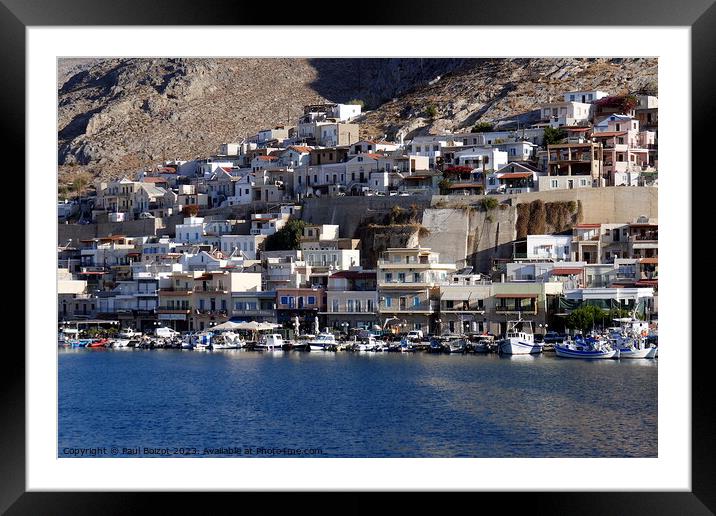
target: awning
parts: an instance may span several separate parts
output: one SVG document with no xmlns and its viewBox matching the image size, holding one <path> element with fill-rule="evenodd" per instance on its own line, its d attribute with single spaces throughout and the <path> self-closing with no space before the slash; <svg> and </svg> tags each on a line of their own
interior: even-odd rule
<svg viewBox="0 0 716 516">
<path fill-rule="evenodd" d="M 466 301 L 470 298 L 471 294 L 470 292 L 460 291 L 455 290 L 451 289 L 447 289 L 442 291 L 440 300 L 451 301 Z"/>
<path fill-rule="evenodd" d="M 658 258 L 654 257 L 651 257 L 647 258 L 643 258 L 639 259 L 639 263 L 646 264 L 658 264 Z"/>
<path fill-rule="evenodd" d="M 520 172 L 516 172 L 514 173 L 504 173 L 499 175 L 498 178 L 501 179 L 518 179 L 529 178 L 533 177 L 533 173 L 529 172 L 523 172 L 525 173 Z"/>
<path fill-rule="evenodd" d="M 536 294 L 498 294 L 494 297 L 500 299 L 520 299 L 535 298 L 535 299 L 539 296 Z"/>
<path fill-rule="evenodd" d="M 552 276 L 553 275 L 572 275 L 581 274 L 583 273 L 583 269 L 579 268 L 556 268 L 551 271 Z"/>
</svg>

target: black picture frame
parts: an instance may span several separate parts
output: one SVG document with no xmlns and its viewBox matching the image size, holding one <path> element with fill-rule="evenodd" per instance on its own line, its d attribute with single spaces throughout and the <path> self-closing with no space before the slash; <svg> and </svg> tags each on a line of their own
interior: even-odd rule
<svg viewBox="0 0 716 516">
<path fill-rule="evenodd" d="M 612 0 L 581 6 L 562 0 L 547 3 L 524 0 L 491 3 L 444 0 L 437 5 L 431 2 L 402 0 L 374 6 L 356 19 L 357 24 L 402 25 L 492 25 L 687 26 L 691 28 L 692 116 L 692 155 L 709 148 L 709 122 L 713 121 L 716 85 L 716 6 L 713 0 L 692 0 L 677 2 L 666 0 L 642 0 L 629 2 Z M 5 149 L 15 149 L 15 169 L 24 168 L 26 94 L 25 89 L 25 29 L 29 26 L 189 25 L 304 24 L 313 25 L 322 23 L 316 10 L 303 6 L 291 10 L 290 18 L 259 5 L 240 5 L 236 2 L 171 0 L 152 1 L 128 0 L 99 3 L 95 0 L 0 0 L 0 40 L 2 47 L 0 82 Z M 692 492 L 586 492 L 478 493 L 480 503 L 494 501 L 503 510 L 524 508 L 544 514 L 712 514 L 716 511 L 714 438 L 716 417 L 707 350 L 711 343 L 705 342 L 692 348 Z M 228 494 L 204 493 L 199 501 L 185 493 L 25 492 L 25 350 L 16 342 L 5 342 L 1 363 L 0 444 L 0 509 L 8 514 L 118 514 L 144 508 L 158 500 L 164 513 L 204 511 L 227 499 Z M 380 494 L 351 495 L 339 506 L 354 512 L 364 512 L 377 505 Z M 255 502 L 266 505 L 266 494 L 239 493 L 243 505 Z M 426 497 L 414 493 L 403 502 L 429 508 Z M 692 189 L 692 208 L 705 203 L 705 192 Z M 290 503 L 295 511 L 310 494 L 292 493 Z M 709 316 L 693 302 L 693 321 Z M 315 501 L 312 495 L 310 505 L 314 513 L 325 502 Z M 326 16 L 326 25 L 332 20 L 354 18 Z M 680 345 L 691 345 L 691 332 Z M 282 497 L 271 494 L 272 506 Z M 698 235 L 692 223 L 692 241 Z M 691 284 L 691 276 L 681 278 Z M 686 174 L 689 170 L 671 171 Z"/>
</svg>

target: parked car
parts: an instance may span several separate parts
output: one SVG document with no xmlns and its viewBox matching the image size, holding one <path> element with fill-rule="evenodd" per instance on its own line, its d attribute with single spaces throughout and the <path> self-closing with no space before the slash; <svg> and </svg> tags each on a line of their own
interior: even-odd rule
<svg viewBox="0 0 716 516">
<path fill-rule="evenodd" d="M 155 218 L 155 216 L 149 212 L 143 212 L 139 214 L 139 219 L 151 219 Z"/>
<path fill-rule="evenodd" d="M 565 336 L 560 334 L 556 332 L 547 332 L 544 336 L 544 343 L 554 343 L 563 342 L 565 338 Z"/>
<path fill-rule="evenodd" d="M 408 332 L 407 337 L 410 340 L 422 340 L 423 338 L 423 334 L 422 330 L 413 330 Z"/>
</svg>

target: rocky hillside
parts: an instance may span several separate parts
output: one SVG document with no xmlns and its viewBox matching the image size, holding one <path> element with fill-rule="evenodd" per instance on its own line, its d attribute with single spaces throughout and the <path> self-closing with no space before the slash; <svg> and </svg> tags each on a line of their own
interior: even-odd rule
<svg viewBox="0 0 716 516">
<path fill-rule="evenodd" d="M 569 89 L 601 88 L 610 92 L 633 90 L 656 79 L 657 60 L 555 59 L 291 59 L 136 59 L 70 60 L 58 62 L 58 159 L 61 173 L 87 171 L 97 176 L 117 177 L 169 158 L 187 159 L 215 152 L 221 142 L 236 141 L 262 128 L 296 120 L 304 104 L 327 101 L 363 100 L 370 111 L 361 120 L 364 136 L 430 133 L 471 127 L 478 120 L 499 120 L 529 110 Z"/>
<path fill-rule="evenodd" d="M 360 122 L 366 134 L 387 134 L 390 138 L 401 133 L 407 138 L 417 135 L 469 130 L 479 121 L 494 122 L 517 120 L 527 124 L 538 117 L 534 110 L 542 103 L 561 100 L 563 92 L 598 89 L 613 94 L 637 92 L 656 87 L 657 77 L 657 59 L 613 59 L 595 58 L 587 59 L 561 58 L 556 59 L 485 59 L 473 60 L 458 70 L 444 75 L 436 82 L 415 89 L 363 116 Z"/>
</svg>

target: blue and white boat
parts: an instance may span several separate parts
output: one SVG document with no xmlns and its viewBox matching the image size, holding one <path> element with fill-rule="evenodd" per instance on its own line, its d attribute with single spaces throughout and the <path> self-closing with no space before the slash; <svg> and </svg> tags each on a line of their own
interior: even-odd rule
<svg viewBox="0 0 716 516">
<path fill-rule="evenodd" d="M 554 349 L 557 357 L 566 358 L 593 359 L 618 359 L 621 351 L 617 348 L 612 348 L 609 344 L 604 341 L 591 336 L 585 338 L 579 335 L 573 340 L 568 340 L 561 343 L 555 343 Z"/>
<path fill-rule="evenodd" d="M 528 321 L 520 319 L 513 321 L 508 321 L 505 336 L 499 343 L 499 351 L 504 354 L 512 355 L 531 354 L 537 354 L 543 352 L 543 343 L 535 343 L 531 320 Z"/>
</svg>

